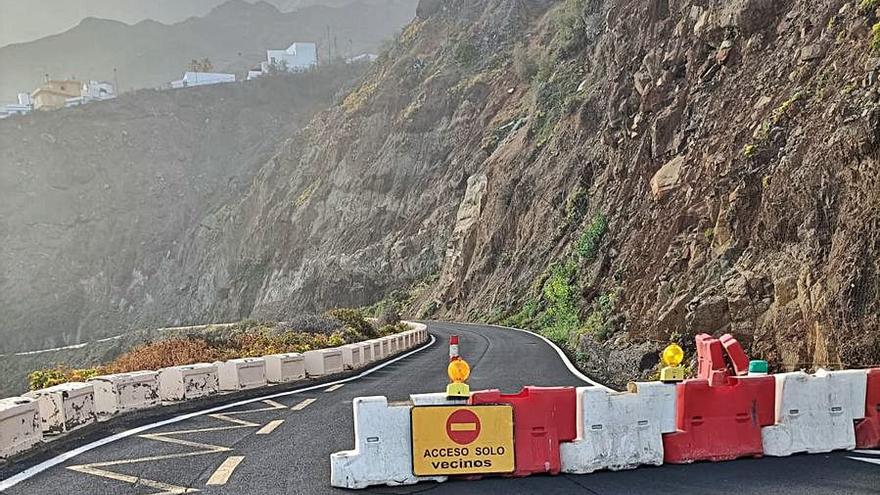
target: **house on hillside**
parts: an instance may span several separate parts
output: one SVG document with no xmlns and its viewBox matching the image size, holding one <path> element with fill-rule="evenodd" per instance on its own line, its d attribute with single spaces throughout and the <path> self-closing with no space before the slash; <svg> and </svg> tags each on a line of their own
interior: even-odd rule
<svg viewBox="0 0 880 495">
<path fill-rule="evenodd" d="M 94 101 L 101 101 L 116 98 L 114 84 L 104 81 L 100 81 L 90 80 L 89 82 L 82 85 L 80 96 L 66 99 L 65 103 L 65 107 L 75 106 Z"/>
<path fill-rule="evenodd" d="M 81 97 L 82 82 L 74 80 L 50 80 L 41 85 L 31 93 L 34 109 L 39 110 L 52 110 L 64 107 L 67 99 Z"/>
<path fill-rule="evenodd" d="M 251 80 L 255 79 L 263 75 L 263 72 L 262 67 L 256 67 L 254 68 L 249 70 L 247 76 L 246 80 L 250 81 Z"/>
<path fill-rule="evenodd" d="M 25 115 L 33 111 L 33 105 L 30 94 L 26 93 L 18 93 L 18 104 L 9 104 L 0 106 L 0 118 L 4 118 L 16 115 Z"/>
<path fill-rule="evenodd" d="M 267 73 L 270 69 L 281 70 L 285 70 L 289 72 L 302 72 L 307 71 L 315 67 L 318 63 L 317 56 L 317 44 L 308 42 L 294 42 L 285 50 L 267 50 L 267 61 L 261 64 L 262 73 Z"/>
<path fill-rule="evenodd" d="M 237 77 L 233 74 L 223 73 L 195 72 L 186 71 L 182 79 L 170 82 L 172 88 L 181 88 L 199 86 L 210 85 L 231 82 L 235 82 Z"/>
<path fill-rule="evenodd" d="M 378 55 L 370 53 L 364 53 L 359 55 L 347 58 L 345 62 L 349 64 L 356 63 L 372 63 L 378 59 Z"/>
</svg>

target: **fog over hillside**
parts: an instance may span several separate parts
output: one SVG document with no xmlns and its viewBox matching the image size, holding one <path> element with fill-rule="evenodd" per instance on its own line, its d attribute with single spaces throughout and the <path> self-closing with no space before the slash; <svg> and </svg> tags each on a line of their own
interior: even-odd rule
<svg viewBox="0 0 880 495">
<path fill-rule="evenodd" d="M 120 21 L 131 25 L 144 20 L 153 20 L 167 24 L 179 22 L 193 16 L 204 16 L 213 8 L 226 0 L 24 0 L 0 0 L 0 47 L 15 43 L 31 41 L 47 36 L 60 33 L 74 27 L 87 17 L 95 17 Z M 285 12 L 312 5 L 340 6 L 350 3 L 346 0 L 268 0 L 274 5 Z M 256 0 L 247 0 L 254 4 Z"/>
</svg>

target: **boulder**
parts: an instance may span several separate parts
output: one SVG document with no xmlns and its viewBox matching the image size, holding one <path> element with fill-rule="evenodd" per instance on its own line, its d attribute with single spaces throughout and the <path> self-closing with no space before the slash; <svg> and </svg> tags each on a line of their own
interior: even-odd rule
<svg viewBox="0 0 880 495">
<path fill-rule="evenodd" d="M 677 156 L 665 164 L 655 173 L 650 182 L 653 195 L 656 200 L 661 200 L 672 190 L 679 186 L 681 175 L 681 170 L 684 163 L 684 156 Z"/>
</svg>

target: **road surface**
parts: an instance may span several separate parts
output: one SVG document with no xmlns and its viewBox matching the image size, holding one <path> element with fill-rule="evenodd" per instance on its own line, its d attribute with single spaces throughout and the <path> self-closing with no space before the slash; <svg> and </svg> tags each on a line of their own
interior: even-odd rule
<svg viewBox="0 0 880 495">
<path fill-rule="evenodd" d="M 352 448 L 353 442 L 351 400 L 357 396 L 384 395 L 391 400 L 405 400 L 410 393 L 440 392 L 446 386 L 447 338 L 451 333 L 461 335 L 461 353 L 473 368 L 470 382 L 472 390 L 495 388 L 511 393 L 526 385 L 585 385 L 567 367 L 555 350 L 531 334 L 496 327 L 428 322 L 429 332 L 437 338 L 434 344 L 366 376 L 340 385 L 293 389 L 282 396 L 238 406 L 210 415 L 202 415 L 130 436 L 76 456 L 23 481 L 4 492 L 10 495 L 60 494 L 99 495 L 182 493 L 188 489 L 207 494 L 295 494 L 348 493 L 329 487 L 329 454 Z M 880 494 L 880 451 L 861 453 L 850 452 L 674 466 L 646 467 L 631 471 L 579 475 L 541 476 L 519 479 L 488 478 L 478 481 L 427 482 L 407 487 L 375 487 L 363 493 L 500 494 L 684 494 L 771 493 L 797 495 L 830 494 Z M 0 470 L 0 478 L 5 478 L 79 445 L 66 445 L 35 460 Z M 107 435 L 128 429 L 123 416 L 107 427 Z M 169 410 L 168 418 L 180 414 Z M 241 400 L 233 396 L 224 402 Z"/>
</svg>

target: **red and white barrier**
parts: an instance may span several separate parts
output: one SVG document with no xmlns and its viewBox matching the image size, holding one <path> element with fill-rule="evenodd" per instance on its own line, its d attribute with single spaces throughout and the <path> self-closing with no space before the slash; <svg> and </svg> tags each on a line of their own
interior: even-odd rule
<svg viewBox="0 0 880 495">
<path fill-rule="evenodd" d="M 776 374 L 776 391 L 775 424 L 762 429 L 763 450 L 766 455 L 777 456 L 787 456 L 798 452 L 819 453 L 840 450 L 854 449 L 856 445 L 854 421 L 865 417 L 866 370 L 827 371 L 819 370 L 816 374 L 810 375 L 803 372 Z"/>
<path fill-rule="evenodd" d="M 857 423 L 856 428 L 856 448 L 869 449 L 880 447 L 880 368 L 867 370 L 867 385 L 865 405 L 865 418 Z"/>
</svg>

